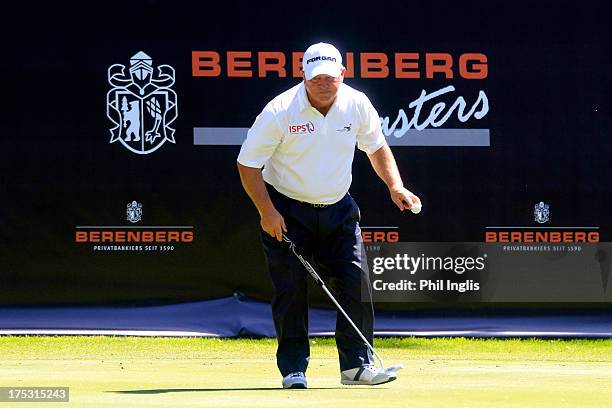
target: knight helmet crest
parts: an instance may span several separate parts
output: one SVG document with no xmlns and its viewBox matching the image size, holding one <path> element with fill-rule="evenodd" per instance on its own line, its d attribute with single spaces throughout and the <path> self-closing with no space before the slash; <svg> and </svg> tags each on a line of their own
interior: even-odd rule
<svg viewBox="0 0 612 408">
<path fill-rule="evenodd" d="M 129 59 L 129 70 L 123 64 L 114 64 L 108 68 L 108 82 L 112 88 L 107 94 L 107 116 L 112 123 L 110 143 L 119 142 L 130 151 L 139 154 L 149 154 L 160 148 L 167 141 L 176 144 L 174 136 L 175 130 L 172 126 L 178 115 L 177 110 L 177 96 L 172 87 L 175 81 L 175 69 L 168 65 L 160 65 L 155 69 L 152 58 L 141 50 Z"/>
</svg>

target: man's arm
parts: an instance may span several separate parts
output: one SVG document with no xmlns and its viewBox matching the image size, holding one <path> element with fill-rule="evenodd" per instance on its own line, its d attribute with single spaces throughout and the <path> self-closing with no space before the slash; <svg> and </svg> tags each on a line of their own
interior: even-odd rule
<svg viewBox="0 0 612 408">
<path fill-rule="evenodd" d="M 282 241 L 282 233 L 287 231 L 283 217 L 275 208 L 270 198 L 264 182 L 261 169 L 244 166 L 241 163 L 237 162 L 238 169 L 243 187 L 246 192 L 256 207 L 260 215 L 260 225 L 265 232 L 274 237 L 279 241 Z"/>
<path fill-rule="evenodd" d="M 378 176 L 384 181 L 388 188 L 393 202 L 397 205 L 400 210 L 409 209 L 416 203 L 420 203 L 420 199 L 415 195 L 404 187 L 396 162 L 389 146 L 385 144 L 375 152 L 368 155 L 371 164 Z"/>
</svg>

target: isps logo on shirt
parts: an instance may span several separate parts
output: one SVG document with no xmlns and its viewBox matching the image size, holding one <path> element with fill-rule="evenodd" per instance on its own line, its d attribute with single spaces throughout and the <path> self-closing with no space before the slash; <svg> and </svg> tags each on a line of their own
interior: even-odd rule
<svg viewBox="0 0 612 408">
<path fill-rule="evenodd" d="M 313 123 L 309 121 L 310 122 L 308 122 L 304 124 L 293 125 L 289 125 L 288 128 L 290 134 L 301 134 L 312 133 L 315 131 L 315 127 Z"/>
</svg>

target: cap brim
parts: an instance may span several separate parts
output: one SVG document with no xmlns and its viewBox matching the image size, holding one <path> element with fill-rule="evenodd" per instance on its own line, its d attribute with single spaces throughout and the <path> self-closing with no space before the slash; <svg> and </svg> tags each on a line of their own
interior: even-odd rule
<svg viewBox="0 0 612 408">
<path fill-rule="evenodd" d="M 339 76 L 342 72 L 342 66 L 334 62 L 325 62 L 327 63 L 322 63 L 316 66 L 309 72 L 305 72 L 305 76 L 307 80 L 310 80 L 318 75 L 327 75 L 331 76 L 335 78 Z"/>
</svg>

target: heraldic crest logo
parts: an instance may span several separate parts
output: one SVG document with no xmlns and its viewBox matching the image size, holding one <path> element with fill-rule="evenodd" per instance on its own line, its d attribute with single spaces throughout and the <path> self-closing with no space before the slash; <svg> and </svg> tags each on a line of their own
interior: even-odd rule
<svg viewBox="0 0 612 408">
<path fill-rule="evenodd" d="M 159 65 L 155 71 L 152 60 L 145 52 L 140 51 L 130 58 L 129 62 L 130 66 L 126 74 L 126 66 L 121 64 L 112 64 L 108 70 L 108 83 L 113 87 L 107 94 L 107 116 L 114 126 L 110 129 L 111 136 L 110 143 L 118 141 L 129 150 L 138 154 L 149 154 L 160 148 L 166 141 L 176 143 L 174 137 L 175 130 L 171 126 L 178 116 L 177 107 L 177 96 L 172 87 L 175 81 L 175 69 L 168 65 Z"/>
<path fill-rule="evenodd" d="M 549 205 L 544 203 L 545 202 L 540 202 L 534 206 L 534 220 L 539 223 L 546 223 L 549 219 L 550 214 L 549 209 Z"/>
<path fill-rule="evenodd" d="M 139 222 L 142 218 L 142 204 L 136 201 L 132 201 L 132 202 L 127 204 L 126 216 L 127 220 L 133 223 L 135 223 Z"/>
</svg>

